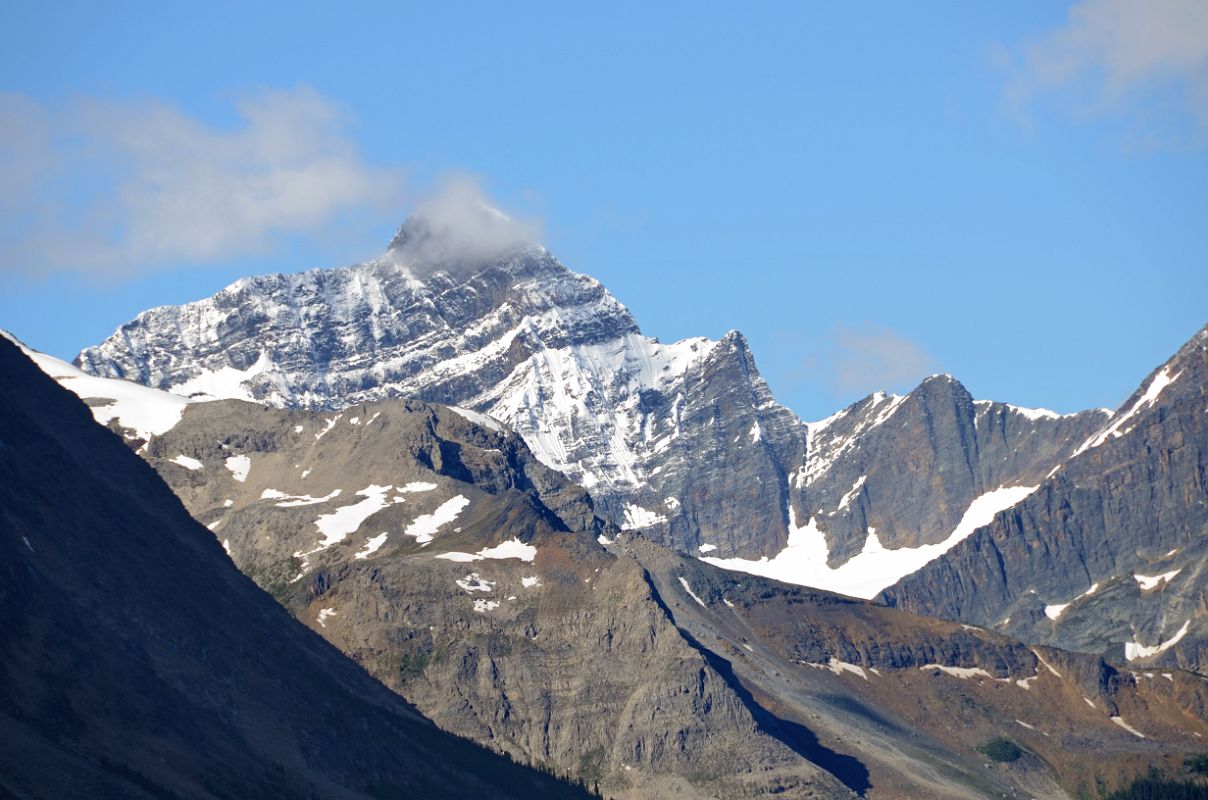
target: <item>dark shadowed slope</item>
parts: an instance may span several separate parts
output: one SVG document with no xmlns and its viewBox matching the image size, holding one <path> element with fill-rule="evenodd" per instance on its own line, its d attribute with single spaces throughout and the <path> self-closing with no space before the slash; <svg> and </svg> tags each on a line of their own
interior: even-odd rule
<svg viewBox="0 0 1208 800">
<path fill-rule="evenodd" d="M 84 404 L 43 375 L 14 345 L 0 339 L 0 657 L 0 794 L 21 797 L 223 798 L 584 797 L 583 793 L 443 732 L 300 624 L 238 572 L 210 533 L 192 519 L 154 473 L 114 435 L 96 424 Z"/>
</svg>

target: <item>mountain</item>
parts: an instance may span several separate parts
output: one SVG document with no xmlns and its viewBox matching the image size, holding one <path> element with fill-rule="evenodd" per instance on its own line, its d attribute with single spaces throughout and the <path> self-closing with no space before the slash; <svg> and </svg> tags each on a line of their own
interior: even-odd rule
<svg viewBox="0 0 1208 800">
<path fill-rule="evenodd" d="M 515 432 L 463 410 L 412 401 L 383 400 L 329 412 L 267 408 L 236 400 L 189 404 L 176 426 L 141 447 L 142 454 L 228 549 L 237 564 L 305 622 L 446 729 L 600 787 L 604 794 L 631 797 L 784 797 L 987 798 L 1010 792 L 1068 798 L 1099 780 L 1114 786 L 1154 764 L 1178 765 L 1204 734 L 1204 681 L 1177 669 L 1146 677 L 1116 670 L 1098 658 L 1027 646 L 992 632 L 717 569 L 664 548 L 639 531 L 617 532 L 594 515 L 589 494 L 535 459 Z M 1029 753 L 1017 763 L 988 772 L 976 747 L 998 736 L 1007 736 Z"/>
<path fill-rule="evenodd" d="M 721 559 L 731 568 L 765 569 L 746 563 L 777 559 L 775 577 L 871 597 L 951 544 L 966 514 L 1016 501 L 1022 487 L 1034 487 L 1101 422 L 1100 412 L 1069 416 L 974 400 L 946 375 L 930 379 L 905 397 L 876 394 L 823 422 L 804 424 L 772 397 L 741 334 L 663 344 L 642 335 L 630 313 L 595 280 L 570 271 L 539 246 L 524 246 L 490 258 L 452 259 L 423 217 L 405 222 L 383 257 L 351 267 L 242 279 L 207 300 L 146 311 L 76 360 L 91 375 L 127 379 L 193 399 L 215 397 L 251 400 L 282 408 L 338 410 L 379 398 L 404 397 L 457 406 L 498 419 L 521 436 L 539 460 L 587 488 L 601 517 L 685 552 Z M 887 562 L 870 584 L 867 569 L 832 572 L 868 550 Z M 806 542 L 810 563 L 825 560 L 829 568 L 801 567 L 801 543 Z"/>
<path fill-rule="evenodd" d="M 1033 642 L 1107 654 L 1118 662 L 1202 664 L 1196 607 L 1201 601 L 1192 534 L 1155 554 L 1149 540 L 1195 529 L 1204 506 L 1199 455 L 1205 432 L 1191 420 L 1204 377 L 1194 369 L 1148 401 L 1143 392 L 1117 411 L 1095 410 L 1069 415 L 975 399 L 951 376 L 932 376 L 903 397 L 878 392 L 823 421 L 803 423 L 773 399 L 741 334 L 664 345 L 643 336 L 629 313 L 595 280 L 573 273 L 535 245 L 474 261 L 448 255 L 422 219 L 411 219 L 381 258 L 354 267 L 244 279 L 205 301 L 148 311 L 78 358 L 83 372 L 126 378 L 189 395 L 253 398 L 276 406 L 339 410 L 374 398 L 408 396 L 457 406 L 498 420 L 521 436 L 539 460 L 588 489 L 595 513 L 611 524 L 726 568 L 848 594 L 999 629 Z M 1032 515 L 1011 530 L 1028 535 L 990 548 L 978 531 L 1018 508 Z M 1168 390 L 1188 398 L 1188 417 L 1162 418 Z M 1158 450 L 1146 449 L 1144 427 L 1117 419 L 1156 419 Z M 1066 523 L 1080 525 L 1084 542 L 1058 552 Z M 1090 472 L 1095 470 L 1098 494 L 1081 506 Z M 1118 497 L 1114 481 L 1128 474 L 1128 498 Z M 1102 547 L 1095 543 L 1106 525 L 1117 530 Z"/>
<path fill-rule="evenodd" d="M 424 221 L 411 219 L 382 258 L 352 267 L 242 279 L 206 301 L 148 311 L 78 358 L 82 370 L 99 376 L 124 378 L 181 395 L 248 399 L 281 407 L 336 409 L 384 397 L 406 397 L 460 406 L 495 417 L 521 434 L 542 461 L 591 490 L 604 516 L 627 528 L 667 523 L 669 540 L 688 544 L 703 532 L 734 531 L 740 515 L 721 486 L 735 468 L 745 474 L 743 494 L 756 510 L 733 543 L 742 552 L 766 551 L 786 536 L 778 499 L 787 465 L 804 457 L 805 433 L 792 415 L 773 401 L 740 334 L 732 334 L 719 342 L 697 339 L 666 345 L 643 336 L 628 311 L 595 280 L 569 271 L 541 248 L 531 246 L 481 265 L 437 268 L 410 258 L 407 246 Z M 689 468 L 689 453 L 694 467 L 721 453 L 726 459 L 706 472 Z"/>
<path fill-rule="evenodd" d="M 0 791 L 5 797 L 198 798 L 586 797 L 585 793 L 442 731 L 291 616 L 235 569 L 211 533 L 194 521 L 150 467 L 94 421 L 85 404 L 53 383 L 8 340 L 0 340 L 0 637 Z M 132 404 L 123 411 L 164 408 L 146 389 L 114 386 Z"/>
<path fill-rule="evenodd" d="M 781 580 L 868 598 L 935 558 L 1029 493 L 1100 425 L 1105 414 L 1095 411 L 1066 416 L 975 399 L 953 377 L 932 376 L 904 397 L 877 393 L 820 422 L 807 424 L 809 456 L 801 467 L 789 473 L 783 503 L 789 533 L 785 547 L 769 559 L 705 556 L 714 564 Z"/>
<path fill-rule="evenodd" d="M 1146 378 L 1134 394 L 1079 445 L 1074 455 L 1052 472 L 1031 495 L 935 561 L 885 591 L 883 599 L 902 608 L 988 626 L 1026 640 L 1104 654 L 1117 662 L 1144 666 L 1177 665 L 1200 672 L 1208 670 L 1208 610 L 1205 580 L 1208 570 L 1208 326 Z"/>
</svg>

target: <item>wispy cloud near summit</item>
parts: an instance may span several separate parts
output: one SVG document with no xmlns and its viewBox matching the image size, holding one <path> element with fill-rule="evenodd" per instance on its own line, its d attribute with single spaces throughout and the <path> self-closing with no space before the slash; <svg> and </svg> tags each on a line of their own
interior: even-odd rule
<svg viewBox="0 0 1208 800">
<path fill-rule="evenodd" d="M 1186 115 L 1202 141 L 1208 132 L 1208 4 L 1201 0 L 1083 0 L 1071 7 L 1065 24 L 1006 54 L 1006 61 L 1011 73 L 1007 98 L 1019 108 L 1055 92 L 1071 92 L 1075 104 L 1094 112 L 1133 113 L 1147 109 L 1158 95 L 1164 110 Z"/>
<path fill-rule="evenodd" d="M 504 213 L 493 205 L 478 180 L 468 175 L 452 175 L 443 179 L 434 190 L 418 202 L 411 216 L 400 229 L 390 247 L 401 257 L 423 268 L 457 268 L 477 265 L 537 243 L 540 237 L 541 226 L 537 220 L 515 218 Z"/>
<path fill-rule="evenodd" d="M 0 271 L 32 275 L 63 271 L 125 276 L 179 264 L 196 265 L 269 250 L 285 236 L 316 236 L 355 216 L 391 214 L 401 203 L 402 176 L 399 170 L 368 164 L 346 133 L 347 121 L 338 108 L 307 87 L 288 91 L 266 91 L 243 99 L 237 105 L 238 124 L 225 128 L 208 125 L 172 106 L 157 102 L 125 103 L 87 98 L 53 109 L 21 95 L 0 96 Z"/>
</svg>

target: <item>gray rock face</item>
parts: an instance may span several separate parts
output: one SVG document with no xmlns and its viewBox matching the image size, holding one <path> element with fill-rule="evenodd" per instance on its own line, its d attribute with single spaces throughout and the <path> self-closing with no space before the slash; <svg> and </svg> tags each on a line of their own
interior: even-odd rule
<svg viewBox="0 0 1208 800">
<path fill-rule="evenodd" d="M 1031 495 L 935 562 L 885 592 L 885 600 L 910 610 L 987 625 L 1027 640 L 1107 655 L 1118 662 L 1141 665 L 1177 665 L 1204 671 L 1208 625 L 1204 591 L 1208 552 L 1208 486 L 1205 481 L 1208 441 L 1208 327 L 1163 365 Z"/>
<path fill-rule="evenodd" d="M 596 519 L 584 490 L 536 462 L 514 433 L 478 426 L 454 410 L 414 402 L 382 401 L 331 412 L 269 409 L 237 401 L 193 405 L 174 428 L 150 440 L 141 452 L 228 548 L 235 562 L 305 622 L 448 730 L 600 786 L 604 794 L 637 798 L 850 797 L 852 790 L 881 798 L 990 798 L 1014 791 L 1047 797 L 1071 797 L 1099 776 L 1113 785 L 1155 763 L 1176 763 L 1190 731 L 1208 732 L 1196 715 L 1207 697 L 1201 680 L 1175 670 L 1157 685 L 1113 669 L 1097 658 L 1024 645 L 992 632 L 915 616 L 872 604 L 723 571 L 673 552 L 636 532 L 618 533 Z M 1041 755 L 1015 771 L 989 775 L 970 745 L 1005 734 Z M 1143 741 L 1110 720 L 1115 715 L 1144 732 Z M 429 542 L 414 535 L 418 521 L 427 518 Z M 1111 771 L 1100 768 L 1104 752 L 1112 755 Z"/>
<path fill-rule="evenodd" d="M 961 384 L 948 376 L 932 376 L 906 396 L 873 395 L 825 421 L 810 424 L 809 461 L 790 479 L 801 491 L 795 498 L 797 520 L 816 518 L 831 547 L 831 563 L 838 565 L 859 552 L 872 529 L 883 546 L 893 549 L 941 542 L 956 528 L 973 500 L 1000 487 L 1035 486 L 1099 426 L 1105 415 L 1100 411 L 1064 416 L 987 401 L 975 401 Z"/>
<path fill-rule="evenodd" d="M 159 478 L 116 437 L 96 424 L 85 405 L 49 380 L 7 340 L 0 341 L 0 615 L 0 796 L 27 798 L 95 797 L 109 799 L 260 797 L 288 799 L 414 797 L 585 798 L 587 793 L 443 732 L 297 621 L 236 570 L 207 531 L 194 521 Z"/>
</svg>

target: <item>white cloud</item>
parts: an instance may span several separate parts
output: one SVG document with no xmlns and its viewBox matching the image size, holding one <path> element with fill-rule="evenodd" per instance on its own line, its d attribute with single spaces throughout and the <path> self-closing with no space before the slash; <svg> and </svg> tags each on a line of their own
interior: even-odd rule
<svg viewBox="0 0 1208 800">
<path fill-rule="evenodd" d="M 129 103 L 90 99 L 51 109 L 19 94 L 0 96 L 0 272 L 34 274 L 63 271 L 127 274 L 176 265 L 206 263 L 268 250 L 290 236 L 320 237 L 350 219 L 391 213 L 400 204 L 402 180 L 398 170 L 367 164 L 345 132 L 346 120 L 336 107 L 310 89 L 267 91 L 239 102 L 237 126 L 213 127 L 170 106 L 155 102 Z"/>
<path fill-rule="evenodd" d="M 1172 92 L 1178 99 L 1178 113 L 1186 115 L 1201 132 L 1208 131 L 1208 2 L 1201 0 L 1084 0 L 1071 7 L 1065 24 L 1011 53 L 1012 78 L 1007 93 L 1013 102 L 1024 106 L 1044 94 L 1068 90 L 1086 99 L 1081 103 L 1100 111 L 1135 111 L 1150 102 L 1152 93 Z"/>
<path fill-rule="evenodd" d="M 842 396 L 863 395 L 880 390 L 894 390 L 911 388 L 927 376 L 938 371 L 938 362 L 917 343 L 903 337 L 889 328 L 868 326 L 854 327 L 839 325 L 832 330 L 828 342 L 817 352 L 806 358 L 803 363 L 802 377 L 820 377 Z"/>
<path fill-rule="evenodd" d="M 433 192 L 419 202 L 392 242 L 392 247 L 399 258 L 423 269 L 454 269 L 469 268 L 505 255 L 537 242 L 540 237 L 540 225 L 534 220 L 513 218 L 494 207 L 477 179 L 465 174 L 445 177 Z"/>
</svg>

